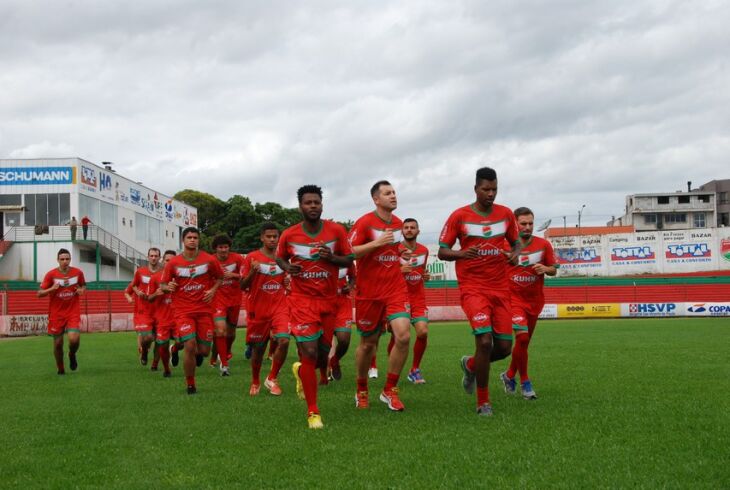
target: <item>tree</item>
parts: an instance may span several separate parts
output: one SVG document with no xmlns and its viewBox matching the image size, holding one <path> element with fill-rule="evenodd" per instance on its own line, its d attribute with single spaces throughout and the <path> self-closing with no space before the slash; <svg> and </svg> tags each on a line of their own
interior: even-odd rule
<svg viewBox="0 0 730 490">
<path fill-rule="evenodd" d="M 186 189 L 176 193 L 173 197 L 175 199 L 197 208 L 198 218 L 198 227 L 203 233 L 207 232 L 209 227 L 221 220 L 227 211 L 225 202 L 210 194 L 190 189 Z"/>
</svg>

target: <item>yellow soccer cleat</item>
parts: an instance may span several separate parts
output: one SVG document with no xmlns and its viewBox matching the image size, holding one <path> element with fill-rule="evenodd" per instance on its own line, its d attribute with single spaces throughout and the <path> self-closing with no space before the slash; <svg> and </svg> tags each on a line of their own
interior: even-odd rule
<svg viewBox="0 0 730 490">
<path fill-rule="evenodd" d="M 292 371 L 296 381 L 296 393 L 299 399 L 304 400 L 305 398 L 303 387 L 299 374 L 299 370 L 301 366 L 301 362 L 296 361 L 292 365 Z"/>
<path fill-rule="evenodd" d="M 323 429 L 323 423 L 320 415 L 316 413 L 309 413 L 307 419 L 308 423 L 308 427 L 311 429 Z"/>
</svg>

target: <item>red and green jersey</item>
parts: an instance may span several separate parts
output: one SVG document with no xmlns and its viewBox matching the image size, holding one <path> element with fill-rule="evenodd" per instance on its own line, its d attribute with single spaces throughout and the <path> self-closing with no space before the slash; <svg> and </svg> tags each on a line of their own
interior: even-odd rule
<svg viewBox="0 0 730 490">
<path fill-rule="evenodd" d="M 471 204 L 458 209 L 451 214 L 444 226 L 439 239 L 439 246 L 451 249 L 458 239 L 461 249 L 476 247 L 480 256 L 474 259 L 458 259 L 455 266 L 460 289 L 475 290 L 487 290 L 507 291 L 509 287 L 507 276 L 507 259 L 502 252 L 503 243 L 505 239 L 511 244 L 518 240 L 518 230 L 514 214 L 509 208 L 493 203 L 490 213 L 481 213 Z"/>
<path fill-rule="evenodd" d="M 399 287 L 405 282 L 400 270 L 400 261 L 399 248 L 402 237 L 402 221 L 393 214 L 390 221 L 386 221 L 378 216 L 376 212 L 370 212 L 357 220 L 350 231 L 349 237 L 352 247 L 366 244 L 376 239 L 389 230 L 393 232 L 393 242 L 382 246 L 357 259 L 357 274 L 356 281 L 358 298 L 378 300 L 390 296 L 394 286 Z"/>
<path fill-rule="evenodd" d="M 40 287 L 42 289 L 47 289 L 55 284 L 59 284 L 59 288 L 50 293 L 49 312 L 49 318 L 66 318 L 80 315 L 80 306 L 79 297 L 77 291 L 79 287 L 84 287 L 86 284 L 83 272 L 79 269 L 75 267 L 71 267 L 64 273 L 57 268 L 51 270 L 45 275 Z"/>
<path fill-rule="evenodd" d="M 320 298 L 329 298 L 337 295 L 337 288 L 339 267 L 328 261 L 320 258 L 319 249 L 320 245 L 327 245 L 337 256 L 352 256 L 352 250 L 348 241 L 345 228 L 341 225 L 332 221 L 322 221 L 320 231 L 310 235 L 303 227 L 303 223 L 299 223 L 290 227 L 283 232 L 279 241 L 277 256 L 282 259 L 301 266 L 301 272 L 291 277 L 291 296 L 302 295 Z"/>
<path fill-rule="evenodd" d="M 140 297 L 134 293 L 133 288 L 136 287 L 145 294 L 148 295 L 154 292 L 156 288 L 152 288 L 151 283 L 151 279 L 153 272 L 146 266 L 141 266 L 136 270 L 132 280 L 125 290 L 125 292 L 134 296 L 134 311 L 135 315 L 153 315 L 154 311 L 154 303 Z"/>
<path fill-rule="evenodd" d="M 345 292 L 349 284 L 350 280 L 355 278 L 355 267 L 354 263 L 347 267 L 340 267 L 338 275 L 338 285 L 337 290 L 338 294 L 343 295 L 349 295 L 349 290 Z"/>
<path fill-rule="evenodd" d="M 172 307 L 172 295 L 169 293 L 165 293 L 161 296 L 159 296 L 152 302 L 154 310 L 154 318 L 159 325 L 166 326 L 175 324 L 175 318 L 174 311 Z M 150 291 L 153 293 L 161 286 L 163 271 L 161 270 L 152 275 L 150 282 Z"/>
<path fill-rule="evenodd" d="M 257 313 L 256 317 L 264 317 L 277 308 L 281 307 L 283 301 L 285 301 L 285 290 L 284 283 L 285 273 L 277 264 L 275 259 L 270 258 L 259 250 L 250 253 L 245 257 L 241 271 L 242 277 L 248 275 L 254 261 L 258 262 L 258 271 L 253 277 L 248 289 L 247 306 L 247 311 Z"/>
<path fill-rule="evenodd" d="M 172 294 L 172 303 L 176 316 L 180 317 L 188 314 L 203 313 L 213 313 L 213 303 L 205 303 L 203 299 L 205 292 L 212 288 L 218 279 L 222 278 L 223 272 L 217 258 L 203 251 L 199 251 L 193 259 L 187 259 L 181 254 L 173 258 L 166 264 L 162 277 L 162 283 L 166 284 L 174 280 L 178 286 Z"/>
<path fill-rule="evenodd" d="M 216 292 L 215 299 L 216 305 L 223 307 L 238 306 L 241 304 L 242 296 L 239 279 L 223 279 L 222 284 Z M 244 259 L 239 253 L 229 252 L 227 259 L 224 261 L 219 261 L 223 273 L 230 272 L 240 274 Z"/>
<path fill-rule="evenodd" d="M 406 246 L 405 242 L 400 243 L 399 252 L 410 251 L 411 255 L 409 260 L 401 259 L 401 265 L 411 265 L 411 271 L 403 274 L 406 284 L 408 288 L 409 296 L 420 295 L 425 294 L 424 277 L 426 269 L 429 251 L 423 244 L 416 243 L 415 249 L 412 250 Z"/>
<path fill-rule="evenodd" d="M 539 304 L 541 309 L 544 299 L 543 288 L 544 282 L 544 275 L 539 275 L 534 272 L 533 265 L 542 264 L 546 266 L 558 266 L 551 243 L 543 238 L 533 236 L 527 244 L 523 245 L 516 265 L 511 264 L 507 267 L 511 294 L 513 299 L 530 304 Z"/>
</svg>

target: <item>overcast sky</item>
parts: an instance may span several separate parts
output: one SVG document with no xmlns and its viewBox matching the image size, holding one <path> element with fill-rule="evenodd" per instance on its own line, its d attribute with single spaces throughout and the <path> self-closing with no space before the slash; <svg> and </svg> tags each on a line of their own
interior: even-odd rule
<svg viewBox="0 0 730 490">
<path fill-rule="evenodd" d="M 369 185 L 381 178 L 392 180 L 399 194 L 399 215 L 419 218 L 427 242 L 433 240 L 450 211 L 473 200 L 473 173 L 479 166 L 490 165 L 499 172 L 499 202 L 512 207 L 526 205 L 535 209 L 538 221 L 552 217 L 553 223 L 575 225 L 579 207 L 586 204 L 582 224 L 601 224 L 623 212 L 625 194 L 672 191 L 730 176 L 730 2 L 722 1 L 428 1 L 203 2 L 198 0 L 104 2 L 98 0 L 45 2 L 0 0 L 0 157 L 9 158 L 77 156 L 98 163 L 111 160 L 119 173 L 170 194 L 189 187 L 226 199 L 235 193 L 294 207 L 297 187 L 312 182 L 325 188 L 325 216 L 345 220 L 370 211 Z"/>
</svg>

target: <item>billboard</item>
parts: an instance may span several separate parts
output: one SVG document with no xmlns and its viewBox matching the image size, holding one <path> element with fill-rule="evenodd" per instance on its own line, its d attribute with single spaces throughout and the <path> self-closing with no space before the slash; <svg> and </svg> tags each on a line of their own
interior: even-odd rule
<svg viewBox="0 0 730 490">
<path fill-rule="evenodd" d="M 76 171 L 75 167 L 67 166 L 62 167 L 36 167 L 0 168 L 0 185 L 55 185 L 76 184 Z"/>
<path fill-rule="evenodd" d="M 682 316 L 684 313 L 684 303 L 628 303 L 626 304 L 622 304 L 622 316 L 633 317 L 669 317 Z"/>
<path fill-rule="evenodd" d="M 558 314 L 558 318 L 613 318 L 621 316 L 621 304 L 617 303 L 605 303 L 601 304 L 591 303 L 585 304 L 559 304 L 557 310 Z"/>
</svg>

